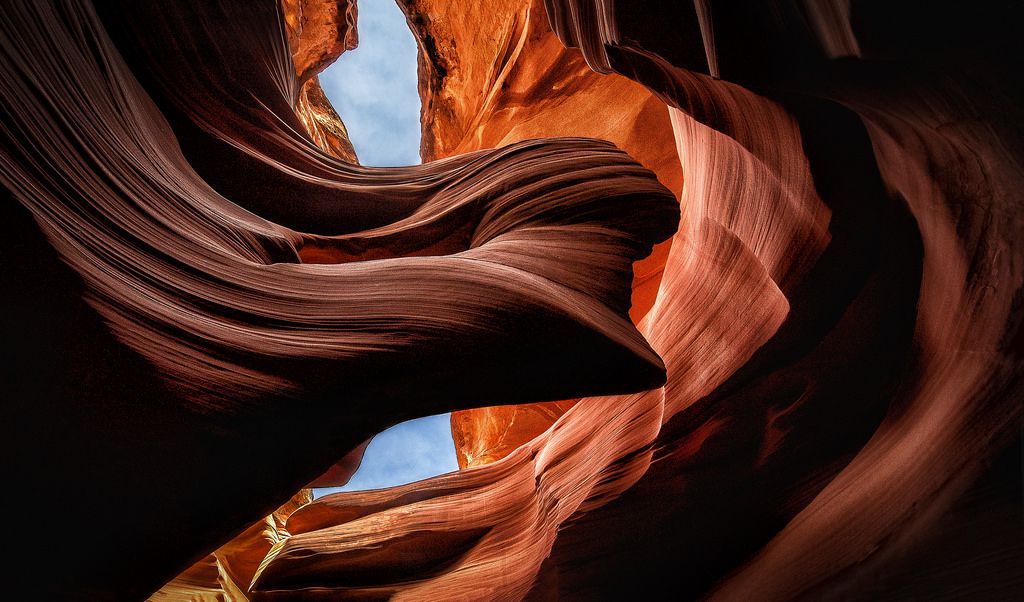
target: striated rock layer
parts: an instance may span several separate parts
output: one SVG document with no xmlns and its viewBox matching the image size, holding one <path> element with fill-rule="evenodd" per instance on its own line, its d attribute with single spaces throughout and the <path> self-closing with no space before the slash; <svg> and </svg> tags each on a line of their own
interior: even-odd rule
<svg viewBox="0 0 1024 602">
<path fill-rule="evenodd" d="M 1019 463 L 971 485 L 1018 435 L 1021 416 L 1022 166 L 1019 10 L 1001 5 L 965 10 L 933 2 L 925 12 L 871 0 L 747 4 L 554 0 L 457 6 L 424 0 L 405 5 L 420 44 L 425 166 L 367 169 L 323 152 L 299 98 L 305 72 L 337 49 L 349 2 L 312 3 L 308 42 L 296 42 L 294 10 L 271 2 L 115 3 L 94 8 L 83 0 L 6 5 L 2 12 L 0 174 L 8 192 L 4 329 L 9 344 L 7 482 L 17 491 L 38 492 L 55 483 L 74 493 L 18 502 L 12 590 L 72 599 L 142 597 L 170 580 L 161 596 L 238 599 L 632 599 L 650 583 L 680 599 L 764 600 L 873 597 L 902 565 L 907 597 L 1010 599 L 1021 585 L 1021 540 Z M 337 494 L 272 513 L 318 475 L 343 480 L 367 436 L 403 418 L 472 407 L 452 417 L 465 470 L 386 490 Z M 1012 507 L 967 539 L 930 534 L 954 508 Z M 935 566 L 978 567 L 954 583 Z M 47 558 L 45 579 L 30 575 Z"/>
</svg>

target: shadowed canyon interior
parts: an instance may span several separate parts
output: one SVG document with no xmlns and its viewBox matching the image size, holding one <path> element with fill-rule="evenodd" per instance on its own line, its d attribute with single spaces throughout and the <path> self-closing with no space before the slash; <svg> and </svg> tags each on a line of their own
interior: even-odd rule
<svg viewBox="0 0 1024 602">
<path fill-rule="evenodd" d="M 5 589 L 24 598 L 87 600 L 517 600 L 673 598 L 726 600 L 1011 598 L 1023 588 L 1021 478 L 1024 232 L 1020 9 L 1009 3 L 896 3 L 873 0 L 775 0 L 760 3 L 579 0 L 399 1 L 419 47 L 422 166 L 361 167 L 342 119 L 322 91 L 317 74 L 358 43 L 356 0 L 14 1 L 0 8 L 0 181 L 4 186 L 3 291 L 5 474 L 11 557 Z M 449 412 L 460 470 L 398 487 L 312 497 L 310 488 L 342 485 L 352 476 L 371 436 L 403 420 Z"/>
</svg>

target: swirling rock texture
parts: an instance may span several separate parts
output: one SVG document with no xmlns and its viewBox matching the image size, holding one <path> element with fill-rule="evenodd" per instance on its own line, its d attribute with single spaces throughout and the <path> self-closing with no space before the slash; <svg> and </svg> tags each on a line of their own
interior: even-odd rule
<svg viewBox="0 0 1024 602">
<path fill-rule="evenodd" d="M 280 6 L 276 2 L 104 3 L 69 2 L 5 4 L 2 15 L 2 179 L 14 202 L 4 203 L 5 222 L 15 234 L 3 242 L 6 273 L 5 347 L 8 351 L 5 481 L 16 490 L 40 492 L 57 483 L 74 498 L 50 494 L 17 509 L 18 525 L 10 535 L 23 549 L 8 588 L 44 599 L 141 598 L 280 505 L 369 436 L 403 419 L 452 409 L 641 390 L 664 383 L 664 365 L 627 318 L 633 262 L 671 234 L 679 213 L 675 199 L 653 176 L 608 142 L 576 138 L 531 141 L 406 169 L 364 169 L 328 156 L 312 143 L 295 111 L 298 87 Z M 35 576 L 40 558 L 70 559 L 43 579 Z M 305 265 L 302 256 L 309 249 L 342 265 Z"/>
<path fill-rule="evenodd" d="M 273 2 L 89 3 L 10 2 L 2 8 L 0 176 L 12 201 L 5 208 L 6 480 L 17 496 L 9 588 L 47 599 L 142 598 L 191 566 L 159 594 L 174 599 L 632 599 L 654 583 L 673 598 L 772 599 L 906 596 L 1010 598 L 1022 587 L 1019 453 L 1021 409 L 1022 164 L 1019 8 L 1003 5 L 910 7 L 872 1 L 674 2 L 412 3 L 405 7 L 420 41 L 425 165 L 398 169 L 365 169 L 319 141 L 300 99 L 306 73 L 287 8 Z M 335 494 L 307 504 L 301 488 L 319 475 L 344 480 L 367 437 L 398 420 L 447 410 L 574 399 L 557 405 L 465 414 L 462 471 L 382 491 Z M 348 43 L 338 24 L 310 37 L 308 57 Z M 310 22 L 340 24 L 349 2 L 320 11 Z M 537 417 L 521 433 L 499 434 L 521 412 Z"/>
</svg>

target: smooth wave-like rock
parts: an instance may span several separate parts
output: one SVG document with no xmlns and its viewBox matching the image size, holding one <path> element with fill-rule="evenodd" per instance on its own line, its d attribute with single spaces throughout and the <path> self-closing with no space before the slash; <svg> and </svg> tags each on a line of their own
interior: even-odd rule
<svg viewBox="0 0 1024 602">
<path fill-rule="evenodd" d="M 946 3 L 933 6 L 926 12 L 862 1 L 822 19 L 778 21 L 763 13 L 768 7 L 733 12 L 710 3 L 706 15 L 714 30 L 716 75 L 764 91 L 796 116 L 806 139 L 816 132 L 821 142 L 803 142 L 810 159 L 831 147 L 865 163 L 866 175 L 877 169 L 889 207 L 905 203 L 921 238 L 921 277 L 913 342 L 881 422 L 849 463 L 788 516 L 788 524 L 742 569 L 719 585 L 714 595 L 723 599 L 776 598 L 856 592 L 890 559 L 904 553 L 1007 443 L 1019 436 L 1019 313 L 1015 307 L 1021 284 L 1019 220 L 999 218 L 1019 211 L 1020 149 L 1019 79 L 1012 73 L 1019 46 L 1004 25 L 1015 17 L 1015 9 L 988 7 L 968 17 Z M 676 29 L 649 20 L 642 26 L 614 17 L 622 26 L 610 34 L 592 27 L 559 28 L 561 39 L 579 45 L 592 64 L 606 63 L 659 91 L 669 104 L 691 112 L 699 90 L 678 67 L 704 72 L 699 56 L 680 56 Z M 818 186 L 840 184 L 843 173 L 836 169 L 814 179 Z M 1013 591 L 1016 575 L 997 576 L 996 591 Z M 603 2 L 590 4 L 576 15 L 609 10 Z M 856 173 L 847 162 L 845 175 Z"/>
<path fill-rule="evenodd" d="M 646 389 L 664 381 L 664 365 L 628 320 L 631 265 L 673 230 L 678 204 L 654 177 L 608 142 L 576 138 L 531 141 L 406 169 L 365 169 L 326 155 L 310 140 L 295 110 L 298 87 L 280 8 L 276 2 L 104 3 L 98 12 L 85 1 L 11 3 L 2 9 L 2 180 L 15 203 L 5 203 L 5 217 L 15 235 L 4 242 L 5 264 L 18 266 L 8 286 L 9 408 L 13 435 L 5 440 L 10 487 L 28 492 L 58 486 L 74 493 L 72 502 L 50 495 L 20 508 L 16 537 L 28 564 L 47 557 L 75 558 L 40 581 L 19 564 L 9 589 L 48 598 L 128 598 L 146 595 L 289 498 L 367 437 L 400 420 L 457 408 Z M 329 251 L 340 265 L 303 265 L 306 245 Z M 88 524 L 102 525 L 102 536 L 75 537 Z"/>
</svg>

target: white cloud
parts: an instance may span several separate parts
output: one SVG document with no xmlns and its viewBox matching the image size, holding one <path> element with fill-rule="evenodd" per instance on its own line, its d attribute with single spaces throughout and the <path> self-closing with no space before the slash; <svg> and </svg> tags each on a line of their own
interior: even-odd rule
<svg viewBox="0 0 1024 602">
<path fill-rule="evenodd" d="M 371 166 L 399 166 L 419 163 L 420 127 L 419 123 L 420 101 L 417 89 L 417 46 L 403 14 L 393 0 L 360 0 L 358 12 L 359 47 L 345 53 L 319 76 L 324 91 L 345 123 L 361 164 Z"/>
</svg>

